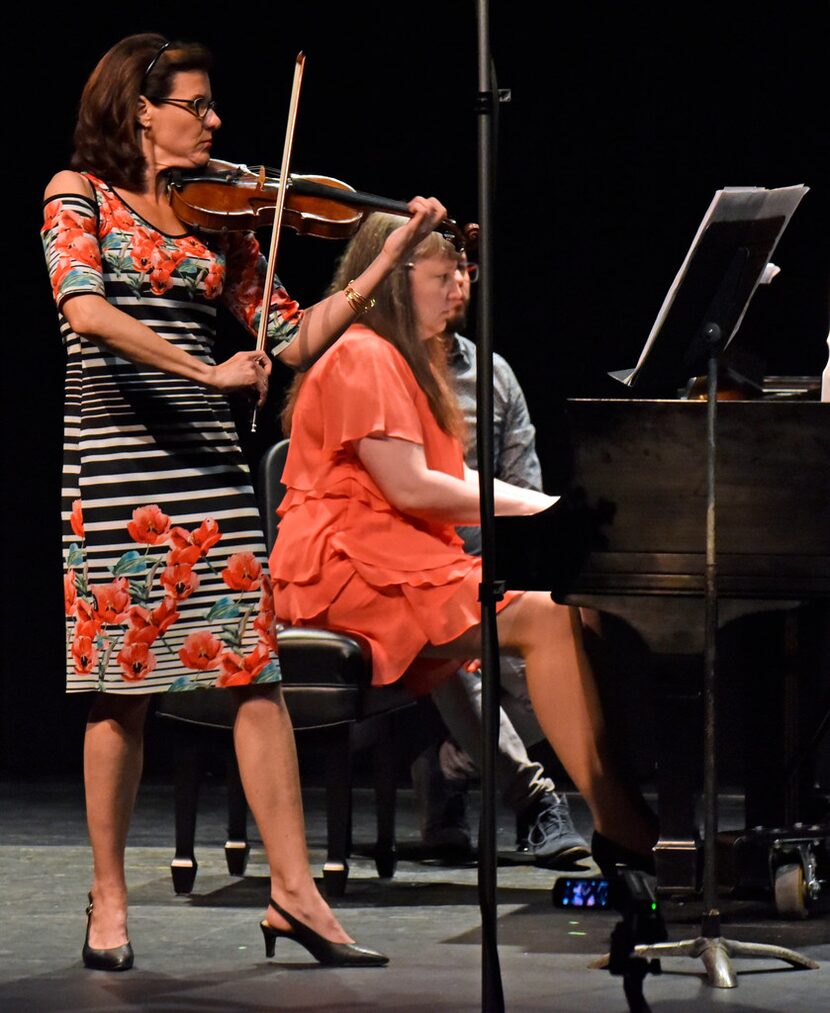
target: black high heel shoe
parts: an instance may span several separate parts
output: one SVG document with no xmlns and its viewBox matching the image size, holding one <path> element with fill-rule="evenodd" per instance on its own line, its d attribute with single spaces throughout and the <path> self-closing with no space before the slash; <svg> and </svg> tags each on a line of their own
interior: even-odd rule
<svg viewBox="0 0 830 1013">
<path fill-rule="evenodd" d="M 82 951 L 82 960 L 86 968 L 105 971 L 126 971 L 133 967 L 134 955 L 132 947 L 129 941 L 121 946 L 107 949 L 100 949 L 92 948 L 89 944 L 89 936 L 93 906 L 92 893 L 88 894 L 89 903 L 86 909 L 87 921 L 86 935 Z"/>
<path fill-rule="evenodd" d="M 282 937 L 294 940 L 304 947 L 319 963 L 327 966 L 354 967 L 385 966 L 390 959 L 382 953 L 351 943 L 337 943 L 327 940 L 308 926 L 299 921 L 277 904 L 274 900 L 270 898 L 270 906 L 287 921 L 292 931 L 276 929 L 265 920 L 259 923 L 265 940 L 266 958 L 274 957 L 276 938 Z"/>
<path fill-rule="evenodd" d="M 591 851 L 594 860 L 607 880 L 612 881 L 618 878 L 617 866 L 622 865 L 651 875 L 655 873 L 653 854 L 646 855 L 633 851 L 612 841 L 597 831 L 593 832 L 591 844 Z"/>
</svg>

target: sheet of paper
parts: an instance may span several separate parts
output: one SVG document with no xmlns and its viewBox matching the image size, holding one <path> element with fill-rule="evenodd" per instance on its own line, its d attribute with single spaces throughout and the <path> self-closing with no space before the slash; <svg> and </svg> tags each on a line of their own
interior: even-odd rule
<svg viewBox="0 0 830 1013">
<path fill-rule="evenodd" d="M 666 296 L 634 369 L 610 374 L 625 384 L 631 386 L 645 361 L 675 298 L 676 293 L 684 277 L 699 240 L 708 226 L 718 221 L 742 221 L 781 216 L 783 220 L 775 240 L 776 244 L 800 201 L 809 189 L 804 184 L 774 189 L 729 187 L 717 191 L 699 227 L 687 254 Z M 743 318 L 742 313 L 726 342 L 731 338 L 738 329 Z M 758 282 L 767 279 L 763 273 Z"/>
</svg>

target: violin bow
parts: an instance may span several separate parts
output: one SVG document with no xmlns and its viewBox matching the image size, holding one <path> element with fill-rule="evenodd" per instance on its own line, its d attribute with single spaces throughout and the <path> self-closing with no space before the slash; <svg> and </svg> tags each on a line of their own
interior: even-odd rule
<svg viewBox="0 0 830 1013">
<path fill-rule="evenodd" d="M 256 348 L 257 352 L 265 352 L 271 299 L 279 244 L 279 240 L 289 177 L 289 172 L 301 85 L 306 55 L 301 51 L 296 58 L 286 131 L 270 245 Z M 257 432 L 257 405 L 252 413 L 251 433 Z M 264 183 L 264 166 L 260 171 Z"/>
</svg>

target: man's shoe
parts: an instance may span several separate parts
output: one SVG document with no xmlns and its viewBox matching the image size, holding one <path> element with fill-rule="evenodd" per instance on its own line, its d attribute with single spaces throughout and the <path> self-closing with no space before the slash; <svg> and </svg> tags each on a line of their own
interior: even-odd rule
<svg viewBox="0 0 830 1013">
<path fill-rule="evenodd" d="M 515 851 L 524 854 L 530 854 L 530 847 L 528 839 L 532 820 L 530 814 L 535 813 L 536 807 L 533 805 L 528 809 L 517 814 L 515 819 L 516 823 L 516 834 Z"/>
<path fill-rule="evenodd" d="M 419 809 L 422 841 L 428 856 L 449 865 L 466 864 L 474 854 L 466 815 L 467 801 L 467 781 L 446 778 L 439 762 L 437 745 L 432 745 L 415 760 L 411 769 L 414 790 Z"/>
<path fill-rule="evenodd" d="M 442 864 L 451 866 L 468 864 L 474 857 L 474 851 L 469 831 L 466 827 L 458 826 L 444 826 L 427 830 L 422 837 L 423 846 L 428 857 L 438 861 Z"/>
<path fill-rule="evenodd" d="M 571 865 L 578 860 L 590 857 L 590 850 L 586 841 L 575 829 L 567 800 L 564 796 L 553 793 L 546 793 L 531 809 L 528 814 L 531 818 L 530 827 L 527 839 L 530 853 L 534 856 L 537 864 L 546 867 L 552 867 L 560 865 Z"/>
</svg>

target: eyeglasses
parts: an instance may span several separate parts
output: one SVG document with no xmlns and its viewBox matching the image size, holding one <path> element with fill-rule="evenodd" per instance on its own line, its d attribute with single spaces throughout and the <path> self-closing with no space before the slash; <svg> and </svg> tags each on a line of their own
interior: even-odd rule
<svg viewBox="0 0 830 1013">
<path fill-rule="evenodd" d="M 458 273 L 466 274 L 470 283 L 473 284 L 477 282 L 479 275 L 479 265 L 475 262 L 457 263 L 455 270 Z M 408 262 L 404 266 L 410 270 L 414 268 L 416 264 L 412 262 Z M 440 278 L 443 282 L 444 277 L 449 279 L 449 275 L 436 276 L 436 279 Z M 448 288 L 451 283 L 448 279 L 445 283 Z"/>
<path fill-rule="evenodd" d="M 451 289 L 459 284 L 457 276 L 461 268 L 457 267 L 443 273 L 432 273 L 425 276 L 425 280 L 434 284 L 443 289 Z M 414 270 L 417 266 L 417 262 L 409 262 L 403 265 L 407 270 Z"/>
<path fill-rule="evenodd" d="M 177 99 L 173 98 L 155 99 L 149 99 L 154 104 L 169 104 L 178 106 L 185 109 L 203 122 L 211 111 L 215 111 L 216 103 L 213 99 L 209 100 L 203 97 L 194 99 Z"/>
</svg>

